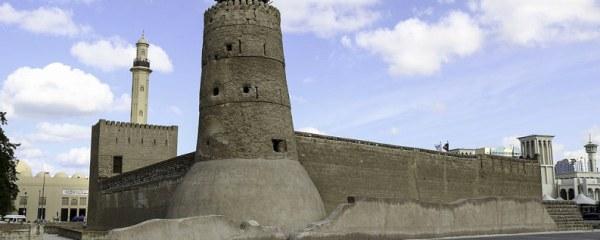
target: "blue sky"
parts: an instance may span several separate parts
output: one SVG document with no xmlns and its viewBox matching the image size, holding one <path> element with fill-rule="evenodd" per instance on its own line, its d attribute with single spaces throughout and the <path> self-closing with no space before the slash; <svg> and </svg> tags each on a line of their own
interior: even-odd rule
<svg viewBox="0 0 600 240">
<path fill-rule="evenodd" d="M 429 149 L 441 141 L 449 141 L 452 147 L 510 146 L 518 136 L 533 134 L 555 134 L 555 160 L 583 155 L 583 146 L 590 133 L 600 143 L 600 110 L 597 103 L 600 96 L 600 2 L 595 0 L 477 0 L 463 1 L 441 0 L 420 1 L 372 0 L 277 0 L 273 3 L 282 11 L 287 72 L 295 129 Z M 99 0 L 17 0 L 0 2 L 0 110 L 9 112 L 8 132 L 13 141 L 23 143 L 17 157 L 30 163 L 35 171 L 44 170 L 88 173 L 90 127 L 100 119 L 128 121 L 132 52 L 133 45 L 143 30 L 152 45 L 151 59 L 155 72 L 151 75 L 149 121 L 154 124 L 179 125 L 179 154 L 193 151 L 196 143 L 203 20 L 203 12 L 214 2 L 207 0 L 131 0 L 121 1 Z"/>
</svg>

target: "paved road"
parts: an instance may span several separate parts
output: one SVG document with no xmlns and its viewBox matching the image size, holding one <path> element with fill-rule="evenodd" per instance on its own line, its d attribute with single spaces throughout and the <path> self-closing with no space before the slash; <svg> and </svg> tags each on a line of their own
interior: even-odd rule
<svg viewBox="0 0 600 240">
<path fill-rule="evenodd" d="M 572 233 L 561 233 L 547 234 L 525 235 L 503 236 L 498 236 L 467 238 L 451 238 L 454 240 L 475 240 L 473 239 L 480 240 L 600 240 L 600 234 L 599 230 L 594 232 Z"/>
<path fill-rule="evenodd" d="M 48 234 L 44 234 L 43 239 L 44 240 L 70 240 L 70 239 L 57 236 L 58 235 Z"/>
<path fill-rule="evenodd" d="M 553 234 L 519 235 L 510 236 L 492 237 L 486 237 L 464 238 L 449 238 L 447 239 L 460 240 L 600 240 L 600 231 L 595 232 L 575 233 L 563 233 Z M 60 237 L 55 235 L 45 234 L 42 240 L 71 240 L 69 239 Z"/>
</svg>

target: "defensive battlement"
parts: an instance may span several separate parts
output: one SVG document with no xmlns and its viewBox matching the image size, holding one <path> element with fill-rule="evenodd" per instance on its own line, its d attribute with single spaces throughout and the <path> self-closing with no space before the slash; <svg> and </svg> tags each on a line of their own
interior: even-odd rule
<svg viewBox="0 0 600 240">
<path fill-rule="evenodd" d="M 465 155 L 443 152 L 425 149 L 415 148 L 395 145 L 389 144 L 380 143 L 369 141 L 345 138 L 339 137 L 316 134 L 312 133 L 300 132 L 296 131 L 295 134 L 296 136 L 329 140 L 333 141 L 350 143 L 355 144 L 386 148 L 408 151 L 418 152 L 439 155 L 449 156 L 458 158 L 471 159 L 479 159 L 482 155 Z M 500 160 L 521 161 L 525 160 L 535 162 L 535 159 L 520 159 L 508 157 L 491 155 L 486 155 L 486 157 L 496 160 Z"/>
<path fill-rule="evenodd" d="M 170 126 L 153 125 L 149 124 L 141 124 L 126 122 L 112 121 L 101 119 L 98 123 L 99 125 L 112 126 L 116 126 L 125 128 L 129 128 L 136 129 L 136 128 L 143 129 L 153 129 L 162 130 L 177 131 L 179 127 L 174 125 Z"/>
<path fill-rule="evenodd" d="M 280 25 L 281 19 L 279 10 L 271 5 L 261 0 L 227 0 L 225 1 L 221 1 L 214 5 L 206 11 L 204 16 L 205 28 L 205 33 L 217 27 L 231 25 L 250 24 L 275 29 L 280 29 Z"/>
</svg>

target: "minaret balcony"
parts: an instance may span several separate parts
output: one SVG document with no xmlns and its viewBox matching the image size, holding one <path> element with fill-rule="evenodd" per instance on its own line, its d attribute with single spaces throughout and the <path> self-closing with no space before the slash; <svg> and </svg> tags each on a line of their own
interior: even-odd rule
<svg viewBox="0 0 600 240">
<path fill-rule="evenodd" d="M 136 67 L 145 67 L 150 68 L 150 62 L 147 60 L 134 60 L 133 66 Z"/>
</svg>

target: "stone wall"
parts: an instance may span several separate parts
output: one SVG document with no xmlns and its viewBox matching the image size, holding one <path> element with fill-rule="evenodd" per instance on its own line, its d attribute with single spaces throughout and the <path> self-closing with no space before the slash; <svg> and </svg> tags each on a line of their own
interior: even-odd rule
<svg viewBox="0 0 600 240">
<path fill-rule="evenodd" d="M 36 235 L 36 229 L 34 225 L 26 224 L 0 224 L 0 240 L 41 240 L 42 238 L 43 230 Z"/>
<path fill-rule="evenodd" d="M 457 156 L 439 152 L 363 141 L 296 132 L 300 160 L 318 189 L 325 204 L 326 211 L 330 212 L 340 204 L 345 202 L 348 196 L 410 199 L 438 203 L 446 203 L 462 199 L 488 197 L 540 198 L 541 192 L 539 167 L 537 161 L 490 156 Z"/>
<path fill-rule="evenodd" d="M 109 229 L 133 225 L 149 219 L 162 218 L 166 217 L 169 204 L 176 188 L 187 171 L 194 161 L 194 153 L 190 153 L 178 157 L 143 168 L 101 181 L 98 186 L 101 190 L 97 193 L 98 197 L 99 211 L 95 212 L 96 223 L 93 227 L 100 229 Z"/>
<path fill-rule="evenodd" d="M 98 205 L 100 196 L 96 195 L 100 190 L 98 185 L 100 180 L 119 175 L 113 172 L 114 168 L 113 161 L 115 157 L 122 157 L 122 172 L 125 173 L 151 165 L 177 156 L 177 144 L 178 126 L 163 126 L 118 122 L 101 120 L 92 127 L 90 166 L 90 173 L 88 209 L 88 222 L 90 226 L 97 227 L 101 227 L 98 223 L 100 220 L 96 217 L 102 214 L 102 210 Z"/>
<path fill-rule="evenodd" d="M 499 234 L 507 234 L 527 232 L 541 232 L 557 230 L 556 225 L 539 199 L 510 198 L 482 198 L 456 201 L 451 203 L 428 203 L 411 200 L 381 199 L 359 199 L 354 203 L 341 205 L 324 221 L 317 223 L 294 238 L 306 240 L 313 239 L 327 240 L 342 239 L 388 239 L 429 238 L 472 235 Z"/>
<path fill-rule="evenodd" d="M 122 156 L 122 169 L 123 173 L 154 164 L 177 156 L 177 144 L 178 126 L 162 126 L 109 121 L 101 120 L 93 127 L 93 132 L 98 133 L 94 136 L 98 138 L 97 146 L 91 146 L 98 148 L 97 156 L 99 178 L 105 178 L 118 175 L 113 172 L 113 156 Z"/>
</svg>

